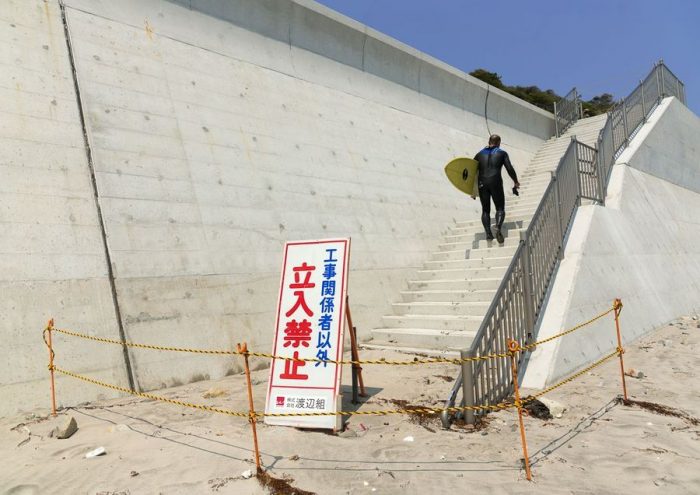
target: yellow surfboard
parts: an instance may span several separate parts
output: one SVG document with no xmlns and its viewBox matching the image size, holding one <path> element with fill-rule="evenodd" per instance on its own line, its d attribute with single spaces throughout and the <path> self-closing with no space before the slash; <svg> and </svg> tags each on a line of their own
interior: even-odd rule
<svg viewBox="0 0 700 495">
<path fill-rule="evenodd" d="M 474 198 L 478 197 L 478 162 L 470 158 L 462 157 L 451 160 L 445 167 L 445 173 L 452 184 L 458 189 Z"/>
</svg>

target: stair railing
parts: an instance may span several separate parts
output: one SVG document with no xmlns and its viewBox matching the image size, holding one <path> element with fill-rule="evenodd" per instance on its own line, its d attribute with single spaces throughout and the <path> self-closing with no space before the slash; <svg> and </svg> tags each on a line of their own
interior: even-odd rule
<svg viewBox="0 0 700 495">
<path fill-rule="evenodd" d="M 554 102 L 554 109 L 556 136 L 559 137 L 574 123 L 581 117 L 581 100 L 576 88 L 573 88 L 569 93 L 557 102 Z"/>
<path fill-rule="evenodd" d="M 462 358 L 507 352 L 507 341 L 511 339 L 526 343 L 534 341 L 536 328 L 554 272 L 563 255 L 567 233 L 572 223 L 577 208 L 585 198 L 603 205 L 613 163 L 665 96 L 674 96 L 686 104 L 684 84 L 660 60 L 643 81 L 608 113 L 606 122 L 599 134 L 596 147 L 592 147 L 578 141 L 574 136 L 554 172 L 537 209 L 526 231 L 521 232 L 519 245 L 477 333 L 469 349 L 462 351 Z M 468 406 L 497 404 L 512 393 L 513 387 L 510 362 L 506 360 L 480 360 L 465 362 L 445 405 L 453 408 L 461 388 L 463 397 L 461 404 Z M 445 427 L 449 427 L 452 417 L 444 412 L 441 418 Z M 474 414 L 467 414 L 467 421 L 474 422 Z"/>
</svg>

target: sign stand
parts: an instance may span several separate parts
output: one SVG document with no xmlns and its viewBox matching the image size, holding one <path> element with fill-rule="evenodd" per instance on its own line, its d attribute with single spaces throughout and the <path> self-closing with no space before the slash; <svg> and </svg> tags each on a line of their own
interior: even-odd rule
<svg viewBox="0 0 700 495">
<path fill-rule="evenodd" d="M 367 396 L 364 385 L 362 374 L 362 366 L 356 362 L 352 364 L 352 386 L 353 394 L 352 403 L 355 404 L 359 403 L 358 394 L 358 381 L 359 383 L 359 396 L 363 397 Z M 351 361 L 359 361 L 359 354 L 357 340 L 356 328 L 353 326 L 349 303 L 349 296 L 346 295 L 346 317 L 350 334 L 351 348 Z"/>
</svg>

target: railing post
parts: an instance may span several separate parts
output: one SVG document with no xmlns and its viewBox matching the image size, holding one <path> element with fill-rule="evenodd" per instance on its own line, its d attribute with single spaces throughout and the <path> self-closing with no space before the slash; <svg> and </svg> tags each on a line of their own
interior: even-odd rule
<svg viewBox="0 0 700 495">
<path fill-rule="evenodd" d="M 564 236 L 563 221 L 562 217 L 560 197 L 559 184 L 555 171 L 550 171 L 551 181 L 554 182 L 554 186 L 553 186 L 555 198 L 555 208 L 559 233 L 559 250 L 558 257 L 560 260 L 563 259 L 563 242 Z"/>
<path fill-rule="evenodd" d="M 557 104 L 555 100 L 554 105 L 554 110 L 555 124 L 555 128 L 556 136 L 559 137 L 559 118 L 557 112 Z"/>
<path fill-rule="evenodd" d="M 475 413 L 473 409 L 468 409 L 475 405 L 474 401 L 473 360 L 474 354 L 474 350 L 462 350 L 460 354 L 462 361 L 462 371 L 463 405 L 466 409 L 464 411 L 465 422 L 472 425 L 475 424 Z"/>
<path fill-rule="evenodd" d="M 581 176 L 579 166 L 580 161 L 579 158 L 579 151 L 578 142 L 576 136 L 572 136 L 571 140 L 574 146 L 575 158 L 575 171 L 577 187 L 577 198 L 576 202 L 579 207 L 582 203 L 582 195 Z"/>
<path fill-rule="evenodd" d="M 600 149 L 596 148 L 594 152 L 595 168 L 596 172 L 598 176 L 598 180 L 599 194 L 600 204 L 604 206 L 605 204 L 605 199 L 606 195 L 605 190 L 605 179 L 603 176 L 603 166 L 601 162 L 601 156 Z"/>
<path fill-rule="evenodd" d="M 628 144 L 628 140 L 630 133 L 628 125 L 627 112 L 627 103 L 625 98 L 624 100 L 623 98 L 621 110 L 622 108 L 623 122 L 623 127 L 625 135 L 624 141 L 624 145 L 626 148 Z"/>
<path fill-rule="evenodd" d="M 532 288 L 532 275 L 530 259 L 530 250 L 528 240 L 527 231 L 520 231 L 520 240 L 523 244 L 522 278 L 522 285 L 524 302 L 526 325 L 523 334 L 527 336 L 528 345 L 533 335 L 535 319 L 535 313 L 534 300 Z"/>
<path fill-rule="evenodd" d="M 643 119 L 642 119 L 646 124 L 647 119 L 646 108 L 645 99 L 644 84 L 642 80 L 640 80 L 641 94 L 641 101 L 642 107 Z"/>
<path fill-rule="evenodd" d="M 665 94 L 664 65 L 663 61 L 660 61 L 659 66 L 659 75 L 661 83 L 660 88 L 660 100 L 664 98 Z"/>
</svg>

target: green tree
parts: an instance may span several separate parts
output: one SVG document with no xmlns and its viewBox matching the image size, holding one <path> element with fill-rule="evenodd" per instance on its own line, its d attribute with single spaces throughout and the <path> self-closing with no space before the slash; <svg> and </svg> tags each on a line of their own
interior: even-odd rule
<svg viewBox="0 0 700 495">
<path fill-rule="evenodd" d="M 471 71 L 470 75 L 479 79 L 495 87 L 503 90 L 521 99 L 550 112 L 553 112 L 554 103 L 560 101 L 562 97 L 558 95 L 551 89 L 543 90 L 536 86 L 509 86 L 504 84 L 500 75 L 482 68 Z M 596 96 L 587 101 L 582 101 L 584 116 L 594 116 L 607 112 L 614 106 L 613 95 L 609 93 L 605 93 Z"/>
</svg>

